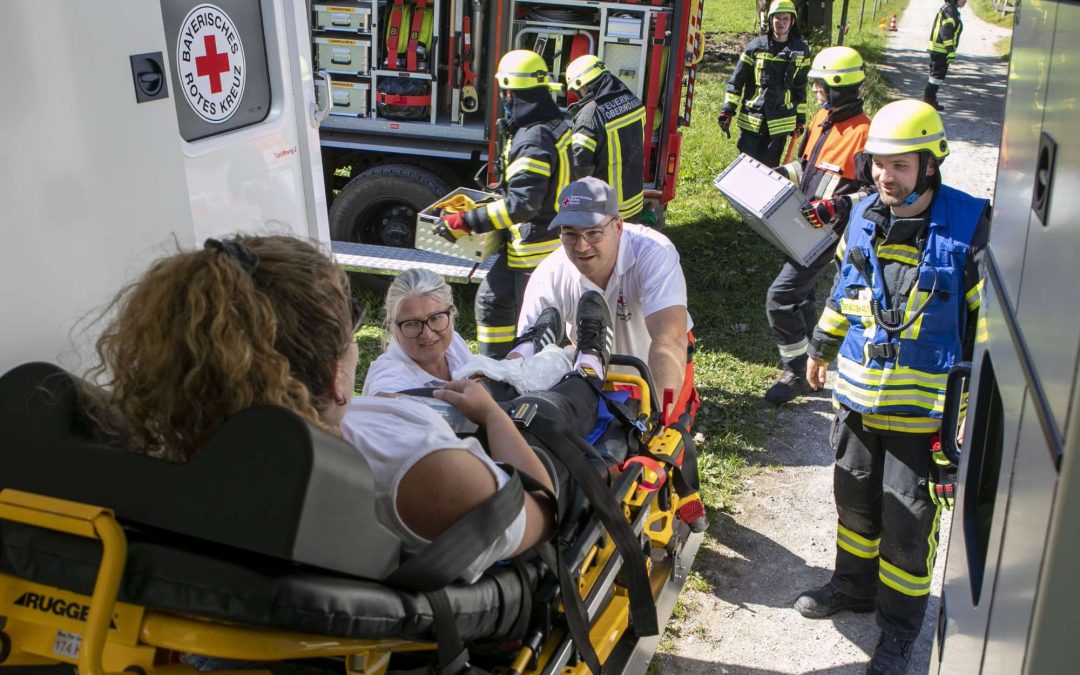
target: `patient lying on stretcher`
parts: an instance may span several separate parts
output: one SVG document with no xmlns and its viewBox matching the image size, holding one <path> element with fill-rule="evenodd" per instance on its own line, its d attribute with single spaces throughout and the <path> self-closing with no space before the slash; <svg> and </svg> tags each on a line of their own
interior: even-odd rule
<svg viewBox="0 0 1080 675">
<path fill-rule="evenodd" d="M 551 535 L 555 516 L 548 496 L 554 489 L 550 472 L 501 406 L 476 382 L 450 381 L 433 394 L 484 428 L 488 452 L 476 438 L 460 439 L 439 415 L 421 403 L 401 398 L 353 397 L 358 355 L 354 335 L 363 317 L 362 307 L 351 298 L 345 274 L 320 250 L 295 238 L 242 236 L 229 240 L 208 240 L 202 250 L 177 254 L 158 261 L 115 299 L 109 309 L 115 311 L 96 347 L 100 362 L 90 375 L 108 393 L 93 415 L 100 424 L 139 451 L 178 463 L 190 460 L 227 418 L 256 404 L 275 404 L 351 442 L 367 460 L 374 474 L 378 517 L 402 538 L 405 554 L 414 553 L 494 494 L 510 477 L 497 463 L 505 464 L 532 479 L 521 510 L 504 534 L 468 565 L 463 580 L 474 581 L 492 563 L 527 550 Z M 603 315 L 580 315 L 579 334 L 594 337 L 579 340 L 579 361 L 594 368 L 566 376 L 550 390 L 527 397 L 539 416 L 559 420 L 564 429 L 589 430 L 595 420 L 599 386 L 610 348 L 606 305 L 582 301 L 582 307 L 603 308 Z"/>
</svg>

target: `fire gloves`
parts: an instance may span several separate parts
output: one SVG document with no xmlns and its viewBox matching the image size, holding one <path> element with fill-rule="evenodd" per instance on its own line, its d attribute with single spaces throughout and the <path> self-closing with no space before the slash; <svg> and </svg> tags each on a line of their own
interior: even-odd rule
<svg viewBox="0 0 1080 675">
<path fill-rule="evenodd" d="M 721 129 L 729 139 L 731 137 L 730 128 L 731 122 L 735 115 L 736 107 L 733 103 L 726 103 L 723 107 L 718 116 L 717 121 Z"/>
<path fill-rule="evenodd" d="M 453 243 L 462 237 L 469 235 L 471 231 L 467 224 L 464 216 L 464 212 L 448 213 L 443 215 L 440 224 L 436 229 L 436 234 Z"/>
</svg>

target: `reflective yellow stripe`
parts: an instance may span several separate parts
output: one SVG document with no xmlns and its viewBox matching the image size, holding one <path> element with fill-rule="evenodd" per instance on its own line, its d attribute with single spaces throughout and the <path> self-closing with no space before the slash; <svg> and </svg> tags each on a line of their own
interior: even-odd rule
<svg viewBox="0 0 1080 675">
<path fill-rule="evenodd" d="M 884 386 L 911 385 L 921 386 L 932 389 L 944 389 L 948 374 L 932 374 L 906 367 L 900 367 L 880 369 L 866 367 L 841 355 L 838 362 L 839 374 L 857 383 L 875 387 Z"/>
<path fill-rule="evenodd" d="M 985 317 L 979 316 L 976 322 L 976 330 L 975 339 L 977 344 L 985 344 L 990 338 Z"/>
<path fill-rule="evenodd" d="M 558 157 L 558 175 L 556 187 L 554 193 L 555 197 L 553 208 L 556 213 L 559 211 L 559 203 L 558 196 L 562 191 L 570 182 L 572 162 L 570 155 L 570 150 L 573 136 L 570 129 L 566 129 L 555 144 Z"/>
<path fill-rule="evenodd" d="M 595 151 L 597 146 L 596 141 L 586 134 L 580 133 L 573 133 L 572 140 L 573 145 L 580 146 L 585 148 L 590 151 Z"/>
<path fill-rule="evenodd" d="M 940 518 L 942 506 L 937 503 L 930 535 L 928 535 L 928 552 L 926 564 L 926 568 L 928 576 L 932 575 L 936 560 L 939 526 L 940 528 Z"/>
<path fill-rule="evenodd" d="M 874 388 L 866 389 L 850 382 L 842 376 L 836 380 L 835 392 L 846 397 L 856 404 L 872 409 L 893 406 L 910 406 L 925 410 L 928 417 L 931 412 L 942 412 L 944 399 L 944 392 L 934 393 L 915 388 Z"/>
<path fill-rule="evenodd" d="M 486 326 L 478 323 L 476 327 L 478 341 L 485 343 L 500 343 L 511 342 L 516 336 L 516 326 Z"/>
<path fill-rule="evenodd" d="M 546 177 L 551 177 L 551 167 L 549 163 L 544 161 L 530 158 L 523 157 L 515 160 L 508 168 L 506 172 L 506 177 L 509 178 L 522 171 L 528 171 Z"/>
<path fill-rule="evenodd" d="M 929 293 L 922 291 L 916 289 L 907 300 L 903 318 L 904 322 L 910 320 L 912 313 L 918 309 L 929 298 Z M 925 313 L 921 313 L 910 326 L 900 333 L 900 337 L 914 340 L 918 339 L 922 323 Z"/>
<path fill-rule="evenodd" d="M 625 219 L 633 217 L 643 209 L 644 199 L 644 194 L 642 192 L 620 203 L 620 211 L 619 216 Z"/>
<path fill-rule="evenodd" d="M 839 547 L 855 556 L 866 559 L 876 558 L 879 554 L 880 538 L 871 540 L 862 536 L 838 523 L 837 528 L 836 542 Z"/>
<path fill-rule="evenodd" d="M 879 578 L 881 582 L 903 594 L 916 597 L 926 595 L 930 592 L 931 576 L 917 577 L 912 575 L 889 563 L 883 557 L 879 562 Z"/>
<path fill-rule="evenodd" d="M 740 56 L 740 60 L 749 65 L 755 65 L 753 58 L 752 58 L 744 52 Z"/>
<path fill-rule="evenodd" d="M 876 252 L 879 260 L 894 260 L 912 266 L 918 265 L 919 261 L 918 257 L 919 253 L 917 247 L 900 244 L 884 244 L 877 247 Z"/>
<path fill-rule="evenodd" d="M 804 338 L 798 342 L 787 345 L 778 345 L 778 349 L 779 353 L 782 358 L 792 358 L 803 355 L 807 352 L 808 344 L 808 340 Z"/>
<path fill-rule="evenodd" d="M 841 338 L 845 337 L 850 325 L 848 319 L 842 314 L 826 306 L 818 322 L 817 327 L 824 332 L 835 337 Z"/>
<path fill-rule="evenodd" d="M 862 419 L 863 425 L 870 429 L 903 433 L 924 434 L 933 434 L 940 430 L 940 420 L 928 417 L 892 415 L 887 415 L 872 413 L 862 413 Z"/>
<path fill-rule="evenodd" d="M 966 293 L 965 298 L 969 311 L 976 311 L 981 305 L 982 293 L 984 286 L 984 280 L 980 279 L 978 283 Z"/>
<path fill-rule="evenodd" d="M 836 253 L 836 257 L 838 261 L 843 261 L 846 250 L 846 237 L 841 237 L 837 247 Z"/>
<path fill-rule="evenodd" d="M 501 199 L 487 204 L 486 203 L 485 210 L 490 221 L 496 229 L 506 229 L 513 226 L 505 200 Z"/>
<path fill-rule="evenodd" d="M 549 253 L 557 249 L 561 244 L 559 239 L 555 239 L 536 242 L 525 242 L 515 239 L 508 242 L 508 251 L 512 253 L 517 253 L 521 255 L 534 255 L 540 253 Z"/>
</svg>

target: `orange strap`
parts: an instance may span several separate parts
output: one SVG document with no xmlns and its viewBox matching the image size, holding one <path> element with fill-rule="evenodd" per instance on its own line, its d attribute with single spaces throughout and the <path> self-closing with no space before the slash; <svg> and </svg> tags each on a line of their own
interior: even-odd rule
<svg viewBox="0 0 1080 675">
<path fill-rule="evenodd" d="M 633 463 L 637 463 L 650 470 L 659 477 L 656 482 L 652 482 L 644 480 L 644 472 L 641 479 L 638 483 L 639 487 L 650 492 L 654 492 L 660 488 L 666 482 L 667 474 L 662 465 L 654 459 L 641 455 L 637 455 L 629 458 L 625 461 L 622 468 L 625 471 L 628 466 Z"/>
</svg>

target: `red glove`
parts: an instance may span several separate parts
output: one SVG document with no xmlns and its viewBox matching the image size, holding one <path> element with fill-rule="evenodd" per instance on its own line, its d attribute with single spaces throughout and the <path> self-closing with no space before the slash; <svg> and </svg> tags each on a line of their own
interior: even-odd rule
<svg viewBox="0 0 1080 675">
<path fill-rule="evenodd" d="M 835 204 L 835 200 L 811 200 L 805 208 L 801 209 L 801 213 L 814 228 L 822 228 L 831 222 L 836 216 L 837 208 Z"/>
<path fill-rule="evenodd" d="M 466 223 L 463 212 L 444 214 L 440 224 L 434 232 L 453 244 L 460 238 L 471 234 L 471 230 Z"/>
</svg>

